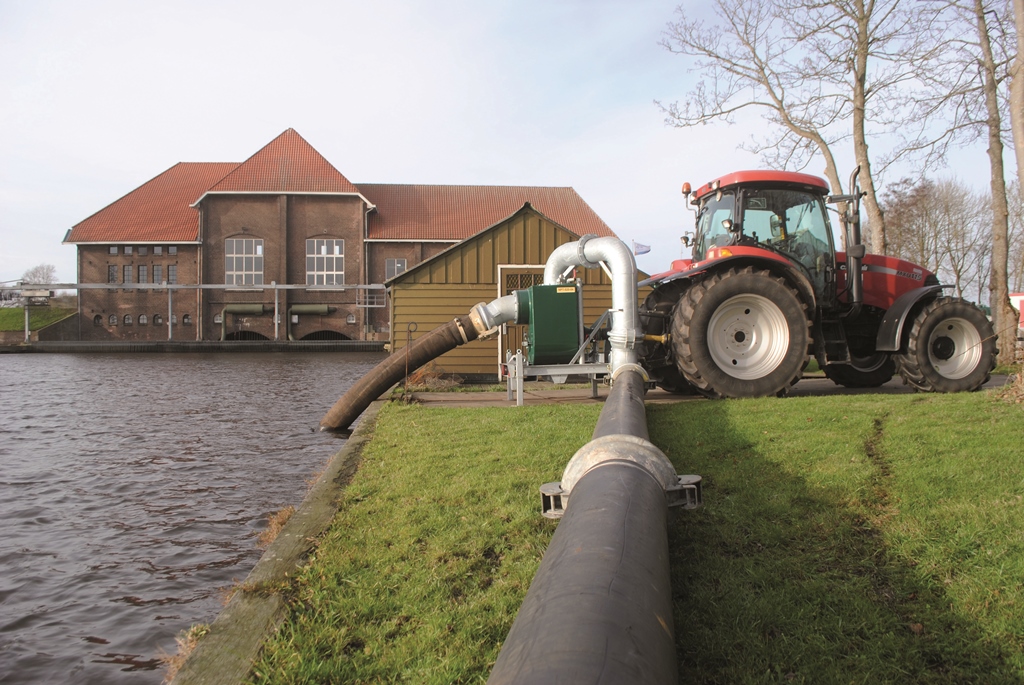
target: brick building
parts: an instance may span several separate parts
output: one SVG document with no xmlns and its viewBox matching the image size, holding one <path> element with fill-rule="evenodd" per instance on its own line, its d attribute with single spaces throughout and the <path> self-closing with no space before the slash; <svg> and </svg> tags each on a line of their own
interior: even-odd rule
<svg viewBox="0 0 1024 685">
<path fill-rule="evenodd" d="M 78 282 L 87 286 L 80 290 L 79 317 L 82 340 L 388 339 L 390 317 L 384 282 L 513 215 L 528 203 L 575 236 L 614 234 L 572 188 L 505 186 L 473 186 L 353 184 L 291 128 L 242 163 L 179 163 L 71 228 L 63 242 L 78 246 Z"/>
</svg>

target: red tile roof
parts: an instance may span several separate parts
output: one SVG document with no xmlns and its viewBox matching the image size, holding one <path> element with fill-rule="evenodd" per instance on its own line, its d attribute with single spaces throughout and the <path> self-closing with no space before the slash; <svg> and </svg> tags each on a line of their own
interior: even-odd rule
<svg viewBox="0 0 1024 685">
<path fill-rule="evenodd" d="M 319 193 L 358 194 L 377 208 L 369 218 L 368 239 L 419 241 L 461 241 L 508 218 L 528 202 L 547 217 L 579 236 L 590 233 L 613 237 L 613 232 L 571 187 L 362 184 L 353 185 L 292 128 L 287 130 L 243 163 L 179 163 L 73 227 L 65 243 L 118 242 L 178 242 L 198 240 L 199 211 L 193 206 L 208 193 Z"/>
<path fill-rule="evenodd" d="M 199 212 L 190 206 L 210 188 L 238 165 L 234 163 L 179 163 L 166 171 L 74 226 L 64 241 L 68 243 L 115 242 L 185 242 L 198 240 Z"/>
<path fill-rule="evenodd" d="M 512 215 L 528 202 L 541 213 L 578 236 L 592 233 L 601 236 L 614 236 L 613 232 L 585 201 L 570 187 L 430 185 L 369 184 L 361 183 L 358 187 L 377 209 L 370 214 L 368 236 L 370 240 L 460 241 L 468 238 Z"/>
<path fill-rule="evenodd" d="M 293 129 L 288 129 L 240 165 L 208 191 L 212 193 L 230 192 L 247 193 L 344 193 L 359 194 L 359 190 Z"/>
</svg>

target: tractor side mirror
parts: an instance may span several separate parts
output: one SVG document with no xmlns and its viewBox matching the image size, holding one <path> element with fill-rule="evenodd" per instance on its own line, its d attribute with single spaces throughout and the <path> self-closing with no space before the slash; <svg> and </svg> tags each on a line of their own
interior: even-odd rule
<svg viewBox="0 0 1024 685">
<path fill-rule="evenodd" d="M 684 247 L 690 247 L 693 243 L 693 237 L 691 233 L 687 233 L 680 237 L 681 242 Z"/>
</svg>

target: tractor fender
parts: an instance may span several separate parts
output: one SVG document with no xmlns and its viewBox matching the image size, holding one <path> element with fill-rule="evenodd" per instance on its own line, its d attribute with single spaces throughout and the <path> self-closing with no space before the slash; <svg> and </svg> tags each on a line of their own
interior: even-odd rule
<svg viewBox="0 0 1024 685">
<path fill-rule="evenodd" d="M 815 311 L 816 301 L 813 287 L 809 279 L 797 268 L 784 258 L 771 258 L 753 257 L 749 255 L 736 255 L 701 263 L 699 267 L 657 275 L 640 282 L 638 286 L 654 285 L 659 286 L 682 280 L 692 280 L 712 271 L 718 271 L 729 268 L 739 268 L 750 266 L 767 269 L 784 277 L 798 292 L 802 300 L 807 304 L 809 313 Z"/>
<path fill-rule="evenodd" d="M 885 312 L 876 337 L 876 350 L 882 352 L 897 352 L 901 349 L 904 326 L 906 322 L 919 303 L 939 296 L 944 288 L 953 287 L 941 285 L 931 285 L 910 290 L 897 297 L 892 306 Z"/>
</svg>

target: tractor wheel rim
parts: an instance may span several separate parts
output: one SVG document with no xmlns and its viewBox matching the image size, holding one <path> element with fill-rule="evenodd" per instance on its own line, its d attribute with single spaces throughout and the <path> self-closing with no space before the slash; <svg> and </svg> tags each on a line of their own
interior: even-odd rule
<svg viewBox="0 0 1024 685">
<path fill-rule="evenodd" d="M 752 294 L 742 294 L 730 298 L 721 304 L 710 319 L 707 338 L 709 352 L 716 365 L 731 376 L 744 380 L 755 380 L 766 376 L 773 372 L 785 359 L 790 343 L 790 331 L 785 315 L 775 303 L 764 297 Z"/>
<path fill-rule="evenodd" d="M 927 350 L 930 366 L 945 378 L 960 379 L 970 374 L 977 366 L 980 361 L 982 353 L 981 337 L 975 326 L 965 319 L 959 318 L 950 318 L 942 321 L 935 327 L 929 337 Z"/>
</svg>

